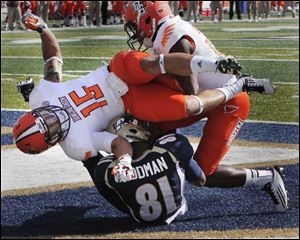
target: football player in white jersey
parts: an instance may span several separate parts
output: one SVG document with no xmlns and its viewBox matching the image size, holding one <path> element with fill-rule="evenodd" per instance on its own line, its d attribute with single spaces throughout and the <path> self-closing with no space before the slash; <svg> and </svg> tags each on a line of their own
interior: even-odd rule
<svg viewBox="0 0 300 240">
<path fill-rule="evenodd" d="M 206 186 L 213 187 L 237 187 L 249 185 L 256 185 L 265 189 L 272 197 L 279 211 L 286 211 L 288 208 L 288 200 L 283 181 L 281 170 L 277 167 L 270 170 L 241 169 L 219 164 L 230 148 L 238 133 L 249 114 L 250 106 L 249 96 L 245 93 L 240 93 L 230 100 L 209 112 L 205 114 L 201 114 L 197 117 L 188 119 L 184 121 L 169 122 L 159 125 L 163 131 L 168 131 L 180 127 L 184 127 L 198 121 L 202 118 L 207 118 L 207 122 L 204 129 L 202 137 L 194 157 L 207 176 Z M 131 1 L 128 5 L 125 11 L 125 22 L 124 29 L 127 33 L 129 37 L 128 44 L 131 49 L 135 49 L 135 45 L 139 44 L 139 51 L 143 45 L 151 52 L 155 54 L 165 54 L 179 52 L 217 60 L 226 56 L 219 52 L 205 35 L 189 23 L 181 19 L 180 16 L 173 16 L 167 1 Z M 180 90 L 187 94 L 197 94 L 203 90 L 219 88 L 237 82 L 236 72 L 232 71 L 225 74 L 218 72 L 202 72 L 188 76 L 175 76 L 180 85 Z M 153 62 L 158 61 L 158 57 L 153 57 Z M 248 80 L 254 80 L 250 76 Z M 148 61 L 149 65 L 154 64 Z M 231 61 L 235 61 L 233 57 Z"/>
<path fill-rule="evenodd" d="M 106 132 L 105 128 L 113 118 L 125 112 L 135 112 L 143 120 L 154 121 L 165 121 L 176 120 L 199 114 L 200 112 L 207 111 L 228 99 L 228 96 L 232 97 L 236 94 L 252 86 L 245 81 L 241 81 L 237 84 L 216 90 L 210 90 L 194 96 L 187 96 L 171 90 L 163 86 L 151 83 L 135 86 L 128 85 L 120 79 L 105 66 L 101 67 L 78 79 L 65 82 L 61 82 L 62 72 L 62 56 L 58 42 L 54 35 L 39 17 L 27 12 L 22 19 L 28 29 L 35 30 L 40 33 L 44 62 L 44 77 L 37 86 L 32 87 L 31 83 L 20 83 L 19 88 L 24 97 L 28 99 L 29 105 L 33 110 L 20 117 L 13 127 L 13 138 L 18 148 L 25 153 L 39 153 L 59 143 L 64 151 L 70 158 L 82 161 L 95 156 L 102 150 L 115 155 L 119 162 L 112 173 L 120 177 L 129 174 L 131 168 L 132 148 L 128 141 L 120 136 Z M 204 65 L 198 64 L 200 60 L 184 53 L 183 55 L 166 56 L 163 67 L 158 62 L 156 68 L 157 73 L 161 73 L 161 69 L 174 74 L 189 74 L 193 71 L 223 71 L 232 65 L 226 60 L 217 62 L 200 58 Z M 274 89 L 271 83 L 266 81 L 264 85 L 267 94 L 272 94 Z M 152 88 L 159 92 L 159 96 L 155 91 L 152 96 L 146 93 Z M 154 100 L 159 100 L 160 108 L 153 104 Z M 176 107 L 170 112 L 169 106 Z M 182 70 L 183 63 L 187 69 Z M 142 68 L 142 67 L 138 66 L 134 69 Z"/>
</svg>

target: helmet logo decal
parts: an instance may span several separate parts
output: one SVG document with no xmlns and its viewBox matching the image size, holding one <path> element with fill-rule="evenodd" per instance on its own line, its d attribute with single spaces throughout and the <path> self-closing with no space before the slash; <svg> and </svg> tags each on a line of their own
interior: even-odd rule
<svg viewBox="0 0 300 240">
<path fill-rule="evenodd" d="M 133 3 L 133 7 L 134 9 L 140 16 L 145 14 L 146 12 L 144 4 L 140 1 L 136 1 Z"/>
<path fill-rule="evenodd" d="M 139 1 L 135 1 L 133 4 L 134 11 L 137 12 L 137 19 L 136 19 L 138 26 L 140 22 L 140 17 L 146 13 L 146 12 L 143 2 Z"/>
<path fill-rule="evenodd" d="M 163 36 L 161 43 L 163 47 L 164 47 L 172 34 L 175 27 L 175 24 L 173 24 L 165 28 Z"/>
</svg>

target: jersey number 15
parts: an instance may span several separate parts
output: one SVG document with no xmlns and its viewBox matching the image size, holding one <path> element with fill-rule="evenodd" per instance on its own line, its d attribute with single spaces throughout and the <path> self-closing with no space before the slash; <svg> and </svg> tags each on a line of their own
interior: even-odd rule
<svg viewBox="0 0 300 240">
<path fill-rule="evenodd" d="M 104 97 L 104 95 L 101 90 L 97 84 L 96 84 L 89 87 L 83 86 L 82 87 L 85 92 L 85 95 L 80 97 L 78 95 L 75 91 L 72 91 L 69 95 L 72 100 L 77 107 L 86 102 L 93 99 L 97 99 L 96 100 Z M 106 100 L 101 100 L 103 101 L 95 102 L 94 102 L 81 110 L 81 112 L 84 117 L 88 117 L 92 111 L 100 107 L 106 106 L 107 104 Z"/>
</svg>

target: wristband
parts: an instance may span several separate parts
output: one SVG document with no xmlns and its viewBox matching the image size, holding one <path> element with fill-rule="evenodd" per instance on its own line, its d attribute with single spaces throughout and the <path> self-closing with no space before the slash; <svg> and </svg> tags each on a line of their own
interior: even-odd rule
<svg viewBox="0 0 300 240">
<path fill-rule="evenodd" d="M 55 56 L 49 58 L 43 63 L 46 64 L 50 61 L 54 59 L 55 59 L 61 63 L 62 65 L 63 63 L 62 59 L 59 58 Z"/>
<path fill-rule="evenodd" d="M 43 34 L 47 28 L 47 24 L 46 26 L 42 25 L 41 26 L 37 28 L 37 32 L 41 34 Z"/>
<path fill-rule="evenodd" d="M 124 163 L 131 164 L 132 158 L 129 154 L 125 154 L 121 156 L 118 158 L 118 161 Z"/>
<path fill-rule="evenodd" d="M 159 64 L 160 68 L 162 74 L 166 74 L 166 72 L 164 66 L 164 54 L 160 54 Z"/>
</svg>

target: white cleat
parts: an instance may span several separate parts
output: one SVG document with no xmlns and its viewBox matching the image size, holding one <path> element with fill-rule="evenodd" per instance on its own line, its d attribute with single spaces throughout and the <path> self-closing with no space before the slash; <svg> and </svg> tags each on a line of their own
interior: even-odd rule
<svg viewBox="0 0 300 240">
<path fill-rule="evenodd" d="M 289 201 L 283 180 L 283 176 L 282 169 L 276 166 L 272 168 L 273 174 L 273 181 L 265 185 L 264 190 L 268 193 L 269 193 L 276 207 L 279 212 L 285 212 L 288 210 L 289 206 Z"/>
<path fill-rule="evenodd" d="M 238 80 L 242 80 L 244 84 L 243 85 L 243 91 L 245 91 L 249 93 L 253 92 L 257 92 L 261 94 L 268 95 L 272 95 L 275 93 L 276 89 L 275 85 L 273 84 L 271 80 L 267 79 L 257 79 L 250 77 L 246 76 L 248 77 L 243 77 Z"/>
</svg>

